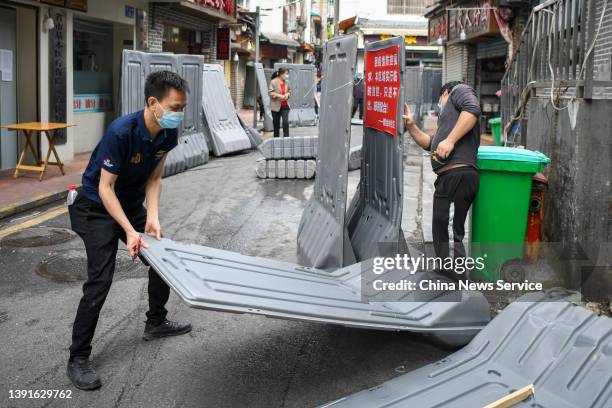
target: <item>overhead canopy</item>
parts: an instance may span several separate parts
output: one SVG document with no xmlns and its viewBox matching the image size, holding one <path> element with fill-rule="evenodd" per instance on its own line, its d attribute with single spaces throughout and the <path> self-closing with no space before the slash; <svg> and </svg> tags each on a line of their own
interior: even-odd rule
<svg viewBox="0 0 612 408">
<path fill-rule="evenodd" d="M 300 43 L 283 33 L 272 33 L 262 32 L 261 35 L 264 41 L 268 41 L 271 44 L 284 46 L 296 48 L 300 46 Z"/>
</svg>

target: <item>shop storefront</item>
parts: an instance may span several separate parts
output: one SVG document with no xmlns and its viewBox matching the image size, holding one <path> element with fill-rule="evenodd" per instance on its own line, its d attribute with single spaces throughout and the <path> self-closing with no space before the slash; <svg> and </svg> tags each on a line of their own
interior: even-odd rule
<svg viewBox="0 0 612 408">
<path fill-rule="evenodd" d="M 496 93 L 500 88 L 512 39 L 511 27 L 514 16 L 513 10 L 505 7 L 499 8 L 488 2 L 477 0 L 451 4 L 453 5 L 442 4 L 428 13 L 429 22 L 428 35 L 429 45 L 444 46 L 443 71 L 443 82 L 458 80 L 463 81 L 474 87 L 480 99 L 482 112 L 481 133 L 490 133 L 488 119 L 500 115 L 500 99 Z"/>
</svg>

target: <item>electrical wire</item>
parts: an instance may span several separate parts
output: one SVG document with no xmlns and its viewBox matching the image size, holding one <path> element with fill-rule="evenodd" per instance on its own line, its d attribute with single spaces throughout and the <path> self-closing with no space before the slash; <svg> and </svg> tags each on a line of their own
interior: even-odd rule
<svg viewBox="0 0 612 408">
<path fill-rule="evenodd" d="M 592 42 L 590 46 L 585 54 L 582 65 L 576 78 L 581 78 L 587 65 L 588 59 L 594 48 L 602 26 L 603 21 L 607 8 L 608 0 L 604 0 L 603 6 L 598 26 Z M 551 41 L 548 44 L 548 64 L 551 75 L 551 80 L 550 97 L 552 106 L 555 110 L 560 111 L 568 109 L 570 104 L 576 99 L 577 93 L 577 87 L 574 87 L 574 93 L 567 106 L 563 107 L 558 107 L 554 101 L 554 92 L 555 84 L 554 71 L 551 62 Z M 519 119 L 526 103 L 526 98 L 518 108 L 516 114 L 511 117 L 509 124 Z M 540 35 L 538 30 L 536 39 L 537 41 L 531 56 L 532 61 L 533 61 L 538 50 L 537 44 L 539 44 Z M 523 88 L 521 92 L 521 101 L 525 93 L 536 81 L 529 81 Z M 531 77 L 533 64 L 530 64 L 529 73 L 528 77 Z M 542 11 L 550 13 L 554 16 L 554 12 L 543 8 Z M 553 31 L 553 25 L 551 25 L 548 35 L 551 36 Z M 555 5 L 558 6 L 559 2 Z"/>
<path fill-rule="evenodd" d="M 554 91 L 555 85 L 554 72 L 551 61 L 551 42 L 548 43 L 548 64 L 552 82 L 551 81 L 550 96 L 551 104 L 554 109 L 558 111 L 562 111 L 569 108 L 570 104 L 573 103 L 577 95 L 577 86 L 574 87 L 574 92 L 568 103 L 565 107 L 558 107 L 554 101 Z M 604 19 L 608 1 L 604 0 L 603 6 L 598 26 L 592 42 L 584 56 L 583 63 L 576 78 L 582 78 L 585 69 L 590 55 L 594 48 Z M 548 36 L 552 35 L 552 29 L 553 25 L 551 23 L 551 29 Z M 543 9 L 544 12 L 554 13 L 549 10 Z M 595 6 L 592 2 L 591 6 Z M 556 88 L 559 90 L 560 86 Z"/>
</svg>

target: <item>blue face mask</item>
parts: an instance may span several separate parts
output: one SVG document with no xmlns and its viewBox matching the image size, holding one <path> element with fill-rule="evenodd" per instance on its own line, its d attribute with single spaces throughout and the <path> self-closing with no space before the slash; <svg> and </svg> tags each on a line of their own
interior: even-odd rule
<svg viewBox="0 0 612 408">
<path fill-rule="evenodd" d="M 182 122 L 184 118 L 184 112 L 167 111 L 163 109 L 159 103 L 159 105 L 163 112 L 161 119 L 154 115 L 158 123 L 162 128 L 167 129 L 174 129 L 178 127 Z"/>
</svg>

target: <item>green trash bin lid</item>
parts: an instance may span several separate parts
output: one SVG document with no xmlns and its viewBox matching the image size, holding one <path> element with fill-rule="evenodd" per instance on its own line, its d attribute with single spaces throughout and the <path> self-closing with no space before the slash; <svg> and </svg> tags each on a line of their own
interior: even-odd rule
<svg viewBox="0 0 612 408">
<path fill-rule="evenodd" d="M 495 117 L 488 120 L 489 125 L 500 125 L 501 123 L 501 118 L 499 117 Z"/>
<path fill-rule="evenodd" d="M 520 172 L 537 173 L 541 171 L 546 164 L 550 163 L 550 159 L 545 155 L 540 152 L 517 148 L 494 146 L 481 146 L 478 151 L 477 160 L 477 164 L 481 170 L 490 170 L 503 171 Z"/>
</svg>

